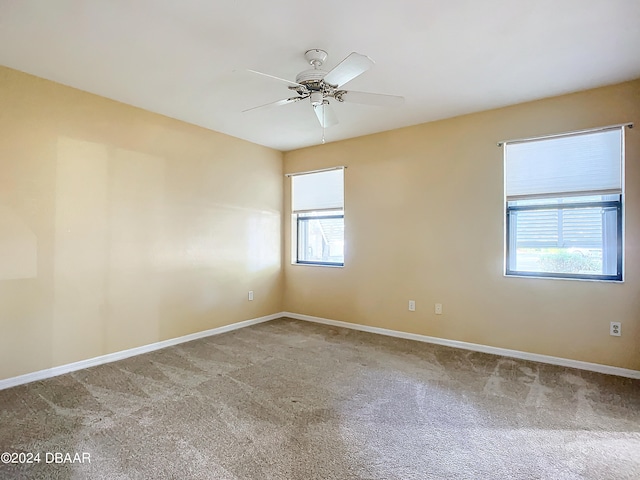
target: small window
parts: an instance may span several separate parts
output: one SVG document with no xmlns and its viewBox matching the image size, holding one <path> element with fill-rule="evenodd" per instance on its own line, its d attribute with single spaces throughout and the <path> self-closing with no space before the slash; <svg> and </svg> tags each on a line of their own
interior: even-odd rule
<svg viewBox="0 0 640 480">
<path fill-rule="evenodd" d="M 344 211 L 330 211 L 328 212 L 312 212 L 297 215 L 297 263 L 329 265 L 344 265 Z"/>
<path fill-rule="evenodd" d="M 622 183 L 623 147 L 623 127 L 615 127 L 604 130 L 555 136 L 541 139 L 507 142 L 505 146 L 506 234 L 505 274 L 510 275 L 621 281 L 623 276 L 623 187 Z"/>
<path fill-rule="evenodd" d="M 344 181 L 343 168 L 324 171 L 292 175 L 292 186 L 293 244 L 296 250 L 292 252 L 292 263 L 312 265 L 339 266 L 344 266 Z"/>
</svg>

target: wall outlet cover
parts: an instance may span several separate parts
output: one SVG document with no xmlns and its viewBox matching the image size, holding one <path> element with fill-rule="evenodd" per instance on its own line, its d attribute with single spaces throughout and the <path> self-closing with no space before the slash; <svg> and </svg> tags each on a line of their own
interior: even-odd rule
<svg viewBox="0 0 640 480">
<path fill-rule="evenodd" d="M 610 335 L 613 336 L 621 336 L 621 322 L 610 322 Z"/>
</svg>

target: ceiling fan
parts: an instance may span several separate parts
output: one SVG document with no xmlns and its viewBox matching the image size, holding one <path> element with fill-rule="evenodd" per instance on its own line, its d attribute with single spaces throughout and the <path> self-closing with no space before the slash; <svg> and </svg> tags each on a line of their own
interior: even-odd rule
<svg viewBox="0 0 640 480">
<path fill-rule="evenodd" d="M 295 82 L 271 75 L 253 70 L 248 71 L 289 84 L 288 88 L 298 94 L 295 96 L 244 110 L 244 112 L 266 107 L 279 106 L 298 102 L 308 98 L 315 112 L 319 122 L 323 129 L 339 123 L 330 103 L 330 99 L 340 102 L 350 102 L 362 104 L 381 106 L 391 106 L 398 105 L 404 102 L 404 98 L 399 96 L 345 90 L 341 87 L 371 68 L 374 64 L 373 60 L 367 56 L 354 52 L 349 55 L 330 71 L 321 69 L 328 55 L 326 51 L 318 49 L 312 49 L 305 52 L 305 58 L 313 68 L 302 71 L 296 77 Z"/>
</svg>

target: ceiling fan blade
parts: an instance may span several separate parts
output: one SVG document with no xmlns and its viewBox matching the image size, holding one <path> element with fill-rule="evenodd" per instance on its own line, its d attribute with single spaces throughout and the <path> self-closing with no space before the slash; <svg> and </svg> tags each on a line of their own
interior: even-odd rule
<svg viewBox="0 0 640 480">
<path fill-rule="evenodd" d="M 278 77 L 268 74 L 253 70 L 249 69 L 248 70 L 248 71 L 253 73 L 284 82 L 295 86 L 303 86 L 304 85 L 291 81 Z"/>
<path fill-rule="evenodd" d="M 404 103 L 404 97 L 400 96 L 382 94 L 378 94 L 355 91 L 345 91 L 337 95 L 339 101 L 356 103 L 379 106 L 396 106 Z"/>
<path fill-rule="evenodd" d="M 242 111 L 243 113 L 246 112 L 257 109 L 268 107 L 279 106 L 297 102 L 307 97 L 292 97 L 286 99 L 280 100 L 262 105 L 250 108 Z"/>
<path fill-rule="evenodd" d="M 337 118 L 333 109 L 329 103 L 324 103 L 313 107 L 319 122 L 322 127 L 327 128 L 331 126 L 336 125 L 338 122 Z"/>
<path fill-rule="evenodd" d="M 329 72 L 324 76 L 323 80 L 327 83 L 335 87 L 340 87 L 363 73 L 372 67 L 374 64 L 373 60 L 367 56 L 353 52 Z"/>
</svg>

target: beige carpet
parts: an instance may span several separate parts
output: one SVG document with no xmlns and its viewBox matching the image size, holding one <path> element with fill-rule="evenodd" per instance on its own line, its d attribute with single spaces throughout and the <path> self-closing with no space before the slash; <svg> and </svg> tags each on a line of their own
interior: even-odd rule
<svg viewBox="0 0 640 480">
<path fill-rule="evenodd" d="M 640 381 L 527 362 L 290 320 L 283 319 L 0 392 L 0 452 L 41 452 L 41 462 L 28 465 L 0 465 L 0 479 L 19 479 L 363 479 L 640 479 Z M 45 452 L 90 454 L 90 463 L 62 464 L 46 463 Z"/>
</svg>

